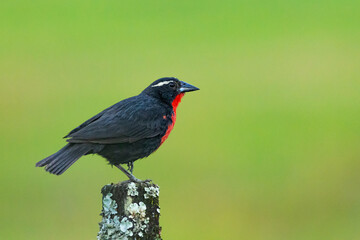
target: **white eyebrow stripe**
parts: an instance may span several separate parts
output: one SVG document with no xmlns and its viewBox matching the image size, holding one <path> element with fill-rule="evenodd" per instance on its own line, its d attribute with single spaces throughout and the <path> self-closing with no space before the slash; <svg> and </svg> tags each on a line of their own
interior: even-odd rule
<svg viewBox="0 0 360 240">
<path fill-rule="evenodd" d="M 158 87 L 162 86 L 166 84 L 170 84 L 168 83 L 173 82 L 171 79 L 170 81 L 166 81 L 160 82 L 158 84 L 151 86 L 154 87 Z"/>
</svg>

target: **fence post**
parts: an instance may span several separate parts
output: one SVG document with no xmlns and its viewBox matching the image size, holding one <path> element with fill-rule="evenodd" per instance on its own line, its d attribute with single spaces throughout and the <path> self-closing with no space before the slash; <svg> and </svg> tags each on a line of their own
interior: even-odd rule
<svg viewBox="0 0 360 240">
<path fill-rule="evenodd" d="M 114 239 L 133 240 L 144 239 L 161 240 L 161 228 L 159 225 L 160 210 L 159 203 L 159 186 L 150 182 L 137 183 L 128 181 L 124 181 L 116 184 L 105 185 L 102 189 L 102 220 L 99 224 L 100 226 L 100 230 L 97 237 L 100 240 L 110 240 Z"/>
</svg>

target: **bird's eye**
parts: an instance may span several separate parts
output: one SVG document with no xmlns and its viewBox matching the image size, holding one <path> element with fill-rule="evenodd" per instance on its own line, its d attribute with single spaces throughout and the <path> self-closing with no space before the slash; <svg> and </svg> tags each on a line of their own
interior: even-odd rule
<svg viewBox="0 0 360 240">
<path fill-rule="evenodd" d="M 169 85 L 171 88 L 175 88 L 175 86 L 176 86 L 174 82 L 170 82 L 172 83 L 169 83 Z"/>
</svg>

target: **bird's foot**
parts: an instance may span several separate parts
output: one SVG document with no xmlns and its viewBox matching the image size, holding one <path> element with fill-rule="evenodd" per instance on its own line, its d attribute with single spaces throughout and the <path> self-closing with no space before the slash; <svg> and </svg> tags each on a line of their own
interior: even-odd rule
<svg viewBox="0 0 360 240">
<path fill-rule="evenodd" d="M 138 183 L 145 183 L 153 181 L 149 179 L 143 180 L 138 179 L 132 175 L 133 177 L 128 178 L 130 179 L 130 181 Z"/>
</svg>

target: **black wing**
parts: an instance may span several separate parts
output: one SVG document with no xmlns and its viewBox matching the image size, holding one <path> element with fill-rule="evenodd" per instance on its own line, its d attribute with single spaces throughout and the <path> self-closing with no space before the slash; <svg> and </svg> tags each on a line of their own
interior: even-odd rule
<svg viewBox="0 0 360 240">
<path fill-rule="evenodd" d="M 165 134 L 168 125 L 167 120 L 162 117 L 167 114 L 164 106 L 160 105 L 152 98 L 140 95 L 122 101 L 105 110 L 82 124 L 69 133 L 66 137 L 69 137 L 68 142 L 73 143 L 90 143 L 109 144 L 129 142 L 135 142 L 141 139 L 154 137 Z"/>
</svg>

